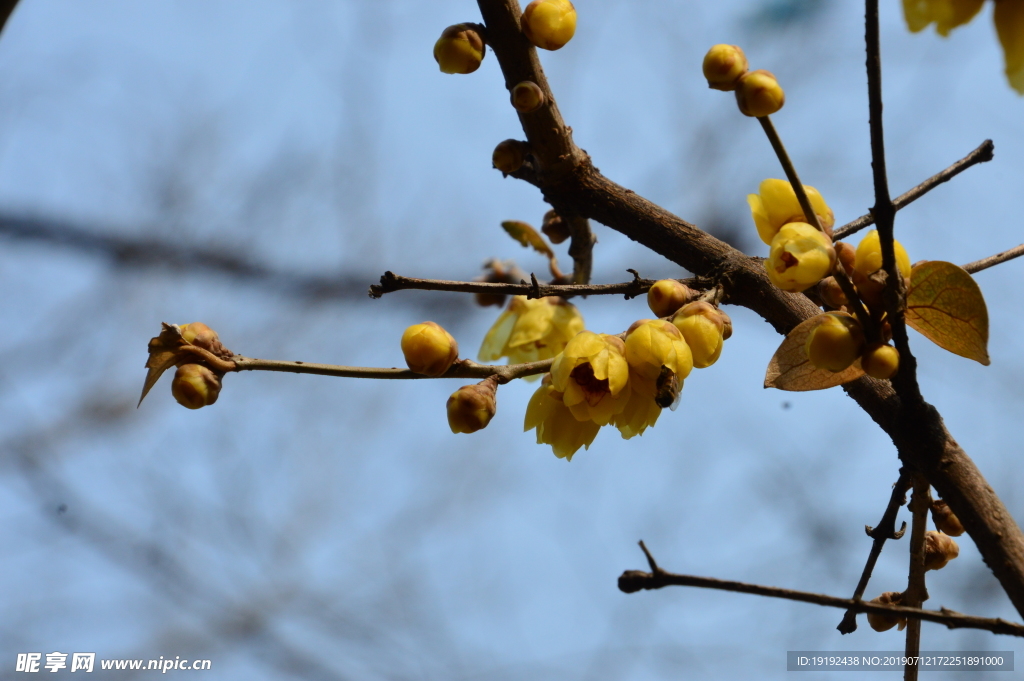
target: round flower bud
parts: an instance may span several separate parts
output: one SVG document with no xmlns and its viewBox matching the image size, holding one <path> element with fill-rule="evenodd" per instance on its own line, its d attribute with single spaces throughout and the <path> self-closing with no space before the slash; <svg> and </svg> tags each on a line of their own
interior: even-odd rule
<svg viewBox="0 0 1024 681">
<path fill-rule="evenodd" d="M 447 415 L 449 425 L 453 433 L 472 433 L 485 428 L 496 413 L 496 398 L 497 378 L 492 376 L 478 384 L 464 386 L 460 388 L 450 396 L 447 402 Z"/>
<path fill-rule="evenodd" d="M 220 357 L 226 357 L 231 355 L 232 353 L 226 349 L 220 341 L 217 332 L 213 330 L 205 324 L 198 322 L 184 324 L 179 326 L 183 340 L 198 347 L 202 348 Z"/>
<path fill-rule="evenodd" d="M 703 60 L 703 73 L 708 82 L 710 88 L 725 91 L 731 91 L 736 89 L 736 82 L 748 69 L 748 61 L 741 48 L 737 46 L 724 44 L 718 44 L 709 49 Z"/>
<path fill-rule="evenodd" d="M 764 117 L 777 112 L 783 107 L 785 100 L 784 92 L 773 74 L 765 70 L 757 70 L 743 75 L 738 79 L 735 90 L 738 107 L 743 114 L 753 117 Z"/>
<path fill-rule="evenodd" d="M 931 509 L 931 513 L 934 524 L 938 530 L 950 536 L 960 536 L 964 533 L 964 529 L 958 518 L 949 507 L 947 502 L 941 499 L 937 499 L 932 502 Z"/>
<path fill-rule="evenodd" d="M 526 153 L 528 146 L 526 143 L 512 139 L 507 139 L 498 144 L 495 148 L 492 155 L 492 163 L 494 167 L 507 175 L 515 172 L 520 169 L 524 162 Z"/>
<path fill-rule="evenodd" d="M 880 237 L 877 230 L 872 230 L 862 240 L 856 250 L 854 270 L 863 275 L 868 276 L 882 268 L 882 256 L 880 242 Z M 899 242 L 894 240 L 894 249 L 897 267 L 902 276 L 911 277 L 911 265 L 908 254 Z"/>
<path fill-rule="evenodd" d="M 816 284 L 833 270 L 836 259 L 836 253 L 829 238 L 809 224 L 800 222 L 793 222 L 782 227 L 772 240 L 770 254 L 765 263 L 768 276 L 772 283 L 784 291 L 801 292 Z"/>
<path fill-rule="evenodd" d="M 466 74 L 471 73 L 478 69 L 486 53 L 486 46 L 481 34 L 482 27 L 477 24 L 469 23 L 464 23 L 450 26 L 443 31 L 441 36 L 435 44 L 433 53 L 441 71 L 450 74 Z"/>
<path fill-rule="evenodd" d="M 866 374 L 874 378 L 882 380 L 889 379 L 898 372 L 899 362 L 899 354 L 895 347 L 886 344 L 877 343 L 868 346 L 864 352 L 860 363 Z"/>
<path fill-rule="evenodd" d="M 675 280 L 667 279 L 655 282 L 648 291 L 647 300 L 650 309 L 657 317 L 668 317 L 678 310 L 697 294 L 685 284 Z"/>
<path fill-rule="evenodd" d="M 935 531 L 927 531 L 925 537 L 925 570 L 937 570 L 943 568 L 949 561 L 959 557 L 959 548 L 955 541 L 944 533 Z"/>
<path fill-rule="evenodd" d="M 770 245 L 774 237 L 783 226 L 792 222 L 806 222 L 806 218 L 791 183 L 787 180 L 771 178 L 760 182 L 758 194 L 749 194 L 747 199 L 758 234 L 765 243 Z M 828 232 L 834 224 L 833 212 L 818 191 L 814 187 L 803 185 L 804 190 L 813 209 L 824 229 Z"/>
<path fill-rule="evenodd" d="M 679 379 L 686 379 L 694 366 L 693 355 L 683 335 L 673 323 L 658 319 L 659 320 L 639 320 L 632 325 L 627 332 L 625 347 L 625 357 L 631 371 L 644 378 L 652 381 L 658 379 L 664 368 L 670 369 Z"/>
<path fill-rule="evenodd" d="M 837 372 L 845 370 L 860 356 L 864 348 L 865 336 L 860 324 L 853 316 L 842 312 L 832 312 L 822 315 L 822 321 L 809 333 L 805 346 L 809 361 L 817 368 Z"/>
<path fill-rule="evenodd" d="M 533 112 L 540 108 L 545 102 L 545 97 L 543 92 L 540 87 L 531 81 L 523 81 L 514 86 L 511 92 L 511 100 L 512 104 L 517 111 L 524 114 Z"/>
<path fill-rule="evenodd" d="M 706 301 L 695 301 L 684 306 L 674 316 L 673 323 L 682 334 L 691 350 L 694 368 L 705 368 L 715 363 L 721 354 L 727 327 L 731 336 L 731 321 L 727 315 Z"/>
<path fill-rule="evenodd" d="M 197 364 L 184 364 L 177 369 L 171 385 L 172 394 L 178 403 L 190 409 L 198 409 L 215 403 L 219 395 L 221 384 L 220 378 L 211 370 L 205 366 Z"/>
<path fill-rule="evenodd" d="M 458 344 L 448 332 L 436 323 L 430 321 L 408 327 L 402 335 L 401 346 L 407 365 L 413 372 L 433 377 L 442 376 L 458 358 Z"/>
<path fill-rule="evenodd" d="M 883 632 L 888 630 L 897 625 L 900 631 L 904 629 L 907 623 L 907 619 L 899 615 L 885 615 L 881 614 L 867 613 L 867 620 L 872 629 L 879 632 Z M 885 592 L 878 597 L 868 602 L 883 605 L 902 605 L 902 593 L 898 592 Z"/>
<path fill-rule="evenodd" d="M 818 283 L 818 296 L 825 304 L 832 308 L 838 309 L 848 304 L 848 301 L 844 292 L 834 277 L 827 277 Z"/>
<path fill-rule="evenodd" d="M 534 46 L 548 50 L 558 50 L 571 40 L 575 31 L 577 18 L 575 8 L 569 0 L 534 0 L 526 8 L 521 16 L 520 25 L 525 36 Z"/>
<path fill-rule="evenodd" d="M 571 234 L 567 222 L 553 209 L 548 211 L 544 216 L 541 230 L 553 244 L 559 244 L 570 238 Z"/>
</svg>

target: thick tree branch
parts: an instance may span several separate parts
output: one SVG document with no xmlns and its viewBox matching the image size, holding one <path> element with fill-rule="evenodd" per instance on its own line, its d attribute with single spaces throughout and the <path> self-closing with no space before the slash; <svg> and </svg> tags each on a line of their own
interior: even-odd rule
<svg viewBox="0 0 1024 681">
<path fill-rule="evenodd" d="M 713 278 L 724 284 L 728 302 L 751 308 L 783 335 L 805 319 L 821 312 L 806 296 L 784 293 L 770 284 L 759 260 L 745 255 L 689 223 L 603 177 L 584 154 L 578 152 L 560 118 L 546 126 L 537 124 L 557 111 L 552 94 L 542 116 L 532 114 L 520 116 L 527 137 L 545 163 L 557 162 L 530 178 L 559 212 L 575 212 L 605 224 L 664 256 L 698 276 Z M 1024 615 L 1024 535 L 973 462 L 948 433 L 938 412 L 923 401 L 912 410 L 903 408 L 890 383 L 864 377 L 843 386 L 847 393 L 891 436 L 903 461 L 924 474 L 957 515 L 1018 611 Z M 524 40 L 518 28 L 519 5 L 513 0 L 477 0 L 487 25 L 490 41 L 508 84 L 531 79 L 549 93 L 534 50 Z M 555 148 L 565 149 L 563 155 L 550 155 Z"/>
<path fill-rule="evenodd" d="M 659 568 L 642 541 L 641 546 L 647 556 L 651 571 L 627 570 L 618 579 L 618 588 L 625 593 L 658 589 L 668 586 L 683 586 L 714 589 L 797 601 L 831 607 L 850 609 L 856 612 L 904 616 L 910 619 L 929 621 L 944 625 L 951 629 L 962 628 L 977 628 L 1000 634 L 1024 637 L 1024 625 L 1009 622 L 995 618 L 985 618 L 961 614 L 945 609 L 935 611 L 899 606 L 889 606 L 830 596 L 822 594 L 720 579 L 671 573 Z"/>
<path fill-rule="evenodd" d="M 0 0 L 0 31 L 2 31 L 11 15 L 16 7 L 18 0 Z"/>
<path fill-rule="evenodd" d="M 901 195 L 892 201 L 896 209 L 900 210 L 926 194 L 939 185 L 948 181 L 965 170 L 979 163 L 987 162 L 993 159 L 994 146 L 992 140 L 985 140 L 982 144 L 965 157 Z M 875 223 L 875 217 L 869 213 L 836 229 L 834 233 L 835 240 L 839 240 Z"/>
</svg>

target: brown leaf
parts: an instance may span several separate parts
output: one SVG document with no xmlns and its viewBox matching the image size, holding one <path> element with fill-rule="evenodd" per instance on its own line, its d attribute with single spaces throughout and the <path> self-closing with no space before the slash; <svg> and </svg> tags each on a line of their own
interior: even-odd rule
<svg viewBox="0 0 1024 681">
<path fill-rule="evenodd" d="M 951 263 L 939 261 L 925 261 L 916 264 L 912 270 L 910 288 L 907 295 L 907 309 L 905 317 L 907 324 L 944 349 L 987 366 L 991 363 L 987 352 L 988 330 L 988 318 L 986 305 L 980 289 L 970 274 L 958 266 Z"/>
<path fill-rule="evenodd" d="M 852 381 L 864 375 L 859 358 L 847 369 L 840 372 L 832 372 L 828 370 L 816 368 L 808 359 L 805 347 L 809 334 L 823 319 L 826 315 L 822 314 L 804 321 L 791 330 L 770 361 L 765 378 L 764 387 L 768 388 L 772 387 L 788 391 L 808 391 L 828 388 Z"/>
<path fill-rule="evenodd" d="M 501 224 L 505 231 L 513 238 L 525 247 L 531 247 L 537 252 L 544 255 L 550 259 L 554 259 L 554 254 L 547 242 L 532 226 L 527 223 L 519 221 L 504 221 Z"/>
<path fill-rule="evenodd" d="M 151 339 L 148 346 L 149 356 L 145 366 L 149 369 L 138 405 L 140 404 L 165 371 L 176 364 L 178 349 L 187 344 L 182 337 L 179 326 L 163 323 L 160 335 Z"/>
</svg>

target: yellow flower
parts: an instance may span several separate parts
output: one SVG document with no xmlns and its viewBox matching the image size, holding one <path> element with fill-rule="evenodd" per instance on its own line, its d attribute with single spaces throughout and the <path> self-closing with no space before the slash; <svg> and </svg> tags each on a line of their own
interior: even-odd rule
<svg viewBox="0 0 1024 681">
<path fill-rule="evenodd" d="M 407 327 L 400 342 L 407 365 L 413 372 L 433 377 L 442 376 L 458 358 L 458 344 L 448 332 L 436 323 L 429 321 Z"/>
<path fill-rule="evenodd" d="M 526 411 L 524 431 L 536 428 L 538 444 L 550 444 L 556 457 L 569 460 L 581 446 L 589 448 L 601 427 L 592 421 L 578 421 L 564 403 L 562 393 L 555 391 L 551 383 L 551 374 L 546 374 L 541 385 L 531 398 Z"/>
<path fill-rule="evenodd" d="M 606 425 L 614 415 L 620 413 L 625 407 L 629 397 L 629 369 L 626 361 L 624 342 L 614 336 L 583 331 L 572 339 L 566 346 L 562 354 L 555 358 L 551 368 L 552 385 L 555 390 L 563 394 L 563 402 L 577 420 L 582 421 L 590 420 L 599 425 Z"/>
<path fill-rule="evenodd" d="M 642 434 L 646 428 L 655 424 L 662 410 L 657 400 L 660 383 L 670 382 L 673 396 L 677 396 L 683 381 L 694 367 L 691 352 L 682 334 L 672 323 L 662 320 L 640 320 L 630 327 L 625 344 L 625 356 L 629 366 L 631 394 L 625 408 L 611 420 L 625 439 Z"/>
<path fill-rule="evenodd" d="M 998 35 L 1004 52 L 1005 66 L 1005 72 L 1010 85 L 1020 94 L 1024 95 L 1024 3 L 1020 0 L 1003 0 L 995 4 L 994 20 Z"/>
<path fill-rule="evenodd" d="M 521 17 L 521 28 L 526 38 L 535 46 L 548 50 L 558 50 L 571 40 L 575 31 L 577 19 L 576 11 L 570 0 L 535 0 L 526 7 Z"/>
<path fill-rule="evenodd" d="M 525 363 L 553 358 L 561 352 L 569 341 L 584 329 L 584 322 L 577 309 L 557 296 L 530 300 L 523 296 L 515 296 L 486 335 L 479 351 L 479 359 L 486 362 L 495 361 L 504 356 L 508 357 L 511 363 Z"/>
<path fill-rule="evenodd" d="M 909 28 L 913 32 L 919 32 L 934 22 L 938 33 L 943 36 L 948 36 L 951 29 L 967 23 L 979 12 L 983 4 L 983 0 L 903 0 L 904 15 Z"/>
<path fill-rule="evenodd" d="M 861 354 L 865 346 L 865 336 L 860 324 L 854 316 L 842 312 L 833 312 L 820 315 L 821 321 L 810 333 L 805 344 L 805 349 L 810 363 L 819 369 L 824 369 L 835 373 L 847 369 Z"/>
<path fill-rule="evenodd" d="M 854 269 L 862 275 L 868 276 L 879 270 L 882 266 L 882 256 L 880 244 L 880 237 L 877 230 L 872 230 L 862 240 L 856 250 L 856 257 Z M 905 249 L 898 241 L 894 240 L 894 249 L 897 268 L 904 277 L 911 277 L 911 265 L 909 257 Z"/>
<path fill-rule="evenodd" d="M 802 222 L 795 222 L 784 225 L 772 240 L 770 255 L 765 264 L 769 279 L 783 291 L 800 292 L 814 285 L 831 272 L 836 260 L 836 253 L 831 241 L 827 236 L 810 225 Z"/>
<path fill-rule="evenodd" d="M 805 222 L 805 216 L 791 184 L 787 180 L 775 179 L 766 179 L 759 185 L 759 194 L 750 194 L 747 198 L 759 236 L 765 243 L 770 245 L 774 237 L 785 224 L 793 222 Z M 804 185 L 804 189 L 807 194 L 811 205 L 823 227 L 828 231 L 834 224 L 834 214 L 819 192 L 813 187 Z"/>
<path fill-rule="evenodd" d="M 704 58 L 702 68 L 710 88 L 726 91 L 733 91 L 736 87 L 736 81 L 747 71 L 749 66 L 747 58 L 739 46 L 724 44 L 718 44 L 709 49 Z"/>
<path fill-rule="evenodd" d="M 697 368 L 706 368 L 715 363 L 720 356 L 724 342 L 731 334 L 732 325 L 729 316 L 709 303 L 702 301 L 694 301 L 681 308 L 674 316 L 672 322 L 682 334 L 691 351 L 693 358 L 693 366 Z"/>
</svg>

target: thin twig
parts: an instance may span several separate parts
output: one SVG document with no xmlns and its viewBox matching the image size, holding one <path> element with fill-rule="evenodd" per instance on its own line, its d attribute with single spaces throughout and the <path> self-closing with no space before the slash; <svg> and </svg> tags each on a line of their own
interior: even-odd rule
<svg viewBox="0 0 1024 681">
<path fill-rule="evenodd" d="M 914 477 L 912 498 L 909 507 L 912 513 L 912 524 L 908 586 L 902 595 L 901 604 L 913 608 L 919 608 L 929 598 L 925 582 L 925 537 L 928 511 L 931 505 L 930 484 L 919 474 Z M 905 655 L 909 658 L 916 658 L 920 651 L 921 626 L 919 620 L 910 620 L 907 627 Z M 918 666 L 908 663 L 905 667 L 904 681 L 916 681 L 918 677 Z"/>
<path fill-rule="evenodd" d="M 378 379 L 422 379 L 431 378 L 405 369 L 346 366 L 275 360 L 267 360 L 235 356 L 231 358 L 235 365 L 234 371 L 269 371 L 344 377 Z M 528 376 L 546 373 L 552 364 L 552 359 L 529 363 L 508 365 L 483 365 L 467 360 L 459 360 L 444 374 L 436 378 L 475 378 L 480 379 L 498 375 L 499 383 L 505 383 L 511 380 Z"/>
<path fill-rule="evenodd" d="M 625 593 L 657 589 L 669 586 L 684 586 L 706 588 L 778 598 L 846 609 L 853 609 L 858 612 L 900 616 L 942 624 L 951 629 L 962 628 L 972 628 L 985 630 L 998 634 L 1024 637 L 1024 625 L 995 618 L 985 618 L 961 614 L 944 608 L 940 612 L 902 606 L 889 606 L 815 593 L 713 578 L 677 574 L 668 572 L 659 567 L 641 541 L 641 545 L 652 571 L 626 570 L 618 579 L 618 588 Z"/>
<path fill-rule="evenodd" d="M 948 181 L 965 170 L 979 163 L 991 161 L 993 157 L 994 146 L 992 140 L 985 140 L 982 144 L 963 158 L 894 199 L 893 203 L 896 209 L 900 210 L 940 185 Z M 869 213 L 836 229 L 834 233 L 834 240 L 840 240 L 875 223 L 875 217 Z"/>
<path fill-rule="evenodd" d="M 657 280 L 640 278 L 635 272 L 633 281 L 611 284 L 586 285 L 576 284 L 563 285 L 543 284 L 517 284 L 419 279 L 401 276 L 388 271 L 381 278 L 380 284 L 372 285 L 369 291 L 370 298 L 379 298 L 390 292 L 409 289 L 474 293 L 524 295 L 530 298 L 553 296 L 570 297 L 582 295 L 609 295 L 622 294 L 628 299 L 645 294 Z M 697 289 L 707 288 L 710 284 L 707 279 L 690 278 L 677 280 L 690 287 Z"/>
<path fill-rule="evenodd" d="M 828 233 L 823 227 L 811 205 L 808 197 L 795 168 L 769 116 L 764 116 L 758 118 L 796 194 L 799 203 L 805 215 L 806 221 L 820 231 Z"/>
<path fill-rule="evenodd" d="M 1024 244 L 995 255 L 990 256 L 967 264 L 962 266 L 963 269 L 972 274 L 977 272 L 1024 255 Z"/>
<path fill-rule="evenodd" d="M 861 600 L 872 575 L 874 567 L 885 543 L 889 539 L 901 539 L 906 529 L 906 522 L 903 523 L 901 530 L 895 531 L 895 522 L 900 507 L 906 503 L 906 493 L 910 485 L 908 476 L 901 470 L 900 476 L 894 485 L 888 505 L 878 525 L 874 528 L 865 525 L 866 532 L 873 540 L 872 546 L 868 558 L 852 599 L 857 602 Z M 848 634 L 857 630 L 856 610 L 848 609 L 837 629 L 843 634 Z"/>
</svg>

